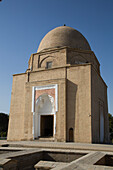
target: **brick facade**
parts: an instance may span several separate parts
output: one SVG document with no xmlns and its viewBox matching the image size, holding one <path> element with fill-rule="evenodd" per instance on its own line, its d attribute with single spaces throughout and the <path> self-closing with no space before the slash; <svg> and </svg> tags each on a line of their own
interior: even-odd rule
<svg viewBox="0 0 113 170">
<path fill-rule="evenodd" d="M 68 47 L 51 47 L 53 48 L 43 50 L 31 55 L 29 62 L 29 66 L 26 73 L 14 75 L 13 77 L 13 81 L 10 112 L 8 134 L 8 140 L 33 140 L 33 127 L 32 96 L 33 95 L 32 88 L 35 87 L 44 86 L 58 84 L 58 111 L 54 114 L 56 114 L 56 132 L 54 136 L 54 141 L 69 141 L 69 132 L 70 128 L 73 129 L 73 142 L 94 143 L 100 143 L 100 111 L 99 106 L 100 100 L 103 104 L 104 124 L 104 138 L 103 143 L 108 143 L 109 141 L 108 109 L 107 106 L 107 87 L 100 74 L 100 65 L 94 53 L 90 50 L 84 50 Z M 43 94 L 47 94 L 53 97 L 55 102 L 55 89 L 45 89 L 41 90 L 37 90 L 35 96 L 35 103 L 37 98 Z M 48 69 L 46 67 L 46 62 L 52 62 L 52 68 Z"/>
</svg>

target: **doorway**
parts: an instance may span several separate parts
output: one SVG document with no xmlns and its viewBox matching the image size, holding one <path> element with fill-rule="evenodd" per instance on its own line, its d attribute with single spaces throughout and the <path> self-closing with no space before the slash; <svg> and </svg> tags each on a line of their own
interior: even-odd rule
<svg viewBox="0 0 113 170">
<path fill-rule="evenodd" d="M 41 137 L 52 137 L 53 135 L 53 124 L 54 126 L 53 122 L 54 120 L 53 115 L 41 115 Z"/>
<path fill-rule="evenodd" d="M 69 142 L 73 142 L 74 141 L 73 138 L 73 128 L 70 128 L 69 131 Z"/>
</svg>

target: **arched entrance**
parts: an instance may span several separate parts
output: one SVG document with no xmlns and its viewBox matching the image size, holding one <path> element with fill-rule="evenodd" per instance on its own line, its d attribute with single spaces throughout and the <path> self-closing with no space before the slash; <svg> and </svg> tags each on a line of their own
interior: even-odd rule
<svg viewBox="0 0 113 170">
<path fill-rule="evenodd" d="M 55 132 L 56 117 L 55 113 L 54 104 L 54 98 L 51 96 L 47 94 L 42 94 L 41 97 L 40 95 L 36 101 L 35 106 L 34 124 L 34 138 L 43 137 L 49 137 L 54 136 Z"/>
<path fill-rule="evenodd" d="M 69 131 L 69 142 L 73 142 L 74 141 L 73 136 L 73 128 L 70 128 Z"/>
</svg>

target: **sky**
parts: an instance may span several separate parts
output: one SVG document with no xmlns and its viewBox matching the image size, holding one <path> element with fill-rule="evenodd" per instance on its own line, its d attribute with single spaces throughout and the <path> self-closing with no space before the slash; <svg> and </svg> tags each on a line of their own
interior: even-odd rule
<svg viewBox="0 0 113 170">
<path fill-rule="evenodd" d="M 113 115 L 113 59 L 113 0 L 18 0 L 2 0 L 0 3 L 0 112 L 3 112 L 9 114 L 10 110 L 11 93 L 13 77 L 12 75 L 17 73 L 21 73 L 25 72 L 28 67 L 28 61 L 32 53 L 36 53 L 41 40 L 45 35 L 49 31 L 56 27 L 66 25 L 74 28 L 83 34 L 88 41 L 91 47 L 100 63 L 100 67 L 101 75 L 108 87 L 108 112 Z"/>
</svg>

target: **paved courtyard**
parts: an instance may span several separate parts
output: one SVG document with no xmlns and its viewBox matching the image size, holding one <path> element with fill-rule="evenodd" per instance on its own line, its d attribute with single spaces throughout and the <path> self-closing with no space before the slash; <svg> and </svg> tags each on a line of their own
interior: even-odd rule
<svg viewBox="0 0 113 170">
<path fill-rule="evenodd" d="M 94 170 L 106 170 L 113 169 L 113 145 L 95 144 L 90 144 L 72 143 L 54 142 L 50 142 L 28 141 L 21 141 L 11 142 L 4 140 L 0 142 L 0 170 L 17 169 L 42 169 L 63 170 Z"/>
</svg>

